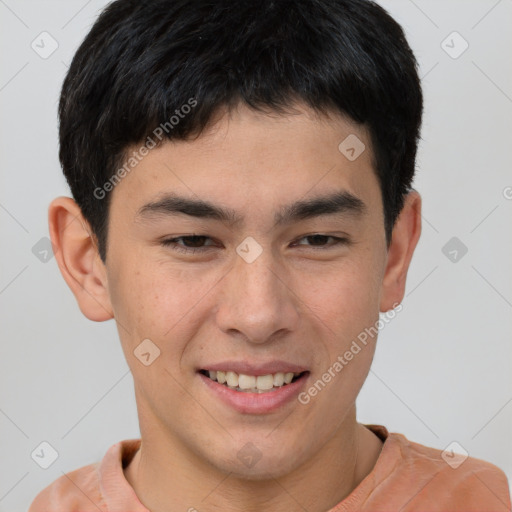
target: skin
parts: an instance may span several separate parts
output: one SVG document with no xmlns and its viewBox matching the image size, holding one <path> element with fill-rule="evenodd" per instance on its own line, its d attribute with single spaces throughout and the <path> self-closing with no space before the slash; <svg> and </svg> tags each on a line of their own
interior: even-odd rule
<svg viewBox="0 0 512 512">
<path fill-rule="evenodd" d="M 153 512 L 196 509 L 202 511 L 326 511 L 342 500 L 372 471 L 383 444 L 372 432 L 356 421 L 355 400 L 369 372 L 375 349 L 375 337 L 306 406 L 294 399 L 269 414 L 241 414 L 216 398 L 198 376 L 197 369 L 224 360 L 269 361 L 279 359 L 303 365 L 310 371 L 306 389 L 320 377 L 363 330 L 376 324 L 380 313 L 394 308 L 404 296 L 407 271 L 421 231 L 421 198 L 416 191 L 410 192 L 394 228 L 391 245 L 386 247 L 381 191 L 372 165 L 371 141 L 365 129 L 340 116 L 320 117 L 299 104 L 294 115 L 266 115 L 243 106 L 221 117 L 196 140 L 165 143 L 151 151 L 112 191 L 106 265 L 101 261 L 89 226 L 72 198 L 58 197 L 49 207 L 49 225 L 57 262 L 84 315 L 97 322 L 115 318 L 124 352 L 134 378 L 142 445 L 124 473 L 143 504 Z M 276 227 L 273 214 L 283 205 L 339 190 L 349 191 L 366 203 L 363 215 L 326 215 Z M 166 191 L 235 209 L 245 224 L 229 227 L 221 222 L 185 216 L 156 215 L 141 220 L 136 211 Z M 194 234 L 208 236 L 208 252 L 184 255 L 160 244 L 161 239 Z M 249 235 L 260 244 L 264 252 L 250 265 L 236 253 L 236 247 Z M 337 147 L 350 134 L 355 134 L 367 147 L 355 161 L 349 161 Z M 162 351 L 150 366 L 144 366 L 132 352 L 147 337 Z M 250 441 L 262 456 L 252 468 L 243 464 L 236 453 Z M 328 237 L 316 242 L 304 237 L 315 233 L 349 238 L 350 243 L 336 246 Z"/>
</svg>

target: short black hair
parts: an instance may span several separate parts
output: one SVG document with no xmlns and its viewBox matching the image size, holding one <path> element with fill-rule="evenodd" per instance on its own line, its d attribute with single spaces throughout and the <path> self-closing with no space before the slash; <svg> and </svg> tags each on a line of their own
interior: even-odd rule
<svg viewBox="0 0 512 512">
<path fill-rule="evenodd" d="M 116 0 L 107 5 L 76 52 L 63 84 L 59 106 L 60 162 L 74 198 L 97 239 L 100 258 L 106 262 L 108 213 L 112 188 L 135 164 L 140 155 L 127 153 L 136 143 L 151 147 L 163 140 L 186 140 L 199 135 L 221 111 L 233 109 L 241 102 L 260 112 L 286 114 L 299 102 L 321 114 L 339 113 L 368 128 L 383 201 L 386 239 L 389 245 L 394 224 L 403 207 L 405 196 L 411 189 L 422 117 L 423 100 L 417 62 L 401 27 L 382 7 L 369 0 Z"/>
</svg>

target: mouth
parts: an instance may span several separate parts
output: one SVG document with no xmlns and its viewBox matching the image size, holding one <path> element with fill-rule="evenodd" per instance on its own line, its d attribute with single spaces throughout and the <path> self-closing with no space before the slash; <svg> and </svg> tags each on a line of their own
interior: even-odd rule
<svg viewBox="0 0 512 512">
<path fill-rule="evenodd" d="M 258 394 L 274 392 L 307 377 L 310 371 L 294 372 L 280 372 L 258 376 L 252 375 L 240 374 L 230 370 L 212 370 L 202 369 L 198 372 L 213 381 L 226 387 L 232 390 L 244 393 L 253 393 Z"/>
</svg>

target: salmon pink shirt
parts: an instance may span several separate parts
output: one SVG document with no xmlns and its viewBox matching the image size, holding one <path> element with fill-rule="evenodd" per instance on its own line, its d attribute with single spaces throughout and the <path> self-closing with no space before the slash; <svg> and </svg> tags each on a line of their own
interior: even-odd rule
<svg viewBox="0 0 512 512">
<path fill-rule="evenodd" d="M 456 468 L 445 461 L 440 450 L 409 441 L 403 434 L 389 433 L 385 427 L 380 425 L 365 425 L 383 441 L 381 452 L 372 470 L 350 494 L 328 512 L 506 512 L 511 512 L 510 494 L 507 478 L 502 470 L 490 463 L 469 456 Z M 60 477 L 39 493 L 31 504 L 29 512 L 150 512 L 140 501 L 125 477 L 123 470 L 129 463 L 140 446 L 140 438 L 120 441 L 109 448 L 101 461 L 80 468 Z"/>
</svg>

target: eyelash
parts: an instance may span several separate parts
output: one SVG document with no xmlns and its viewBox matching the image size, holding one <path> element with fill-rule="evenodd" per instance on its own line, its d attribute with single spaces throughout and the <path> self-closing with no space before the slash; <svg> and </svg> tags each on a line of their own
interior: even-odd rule
<svg viewBox="0 0 512 512">
<path fill-rule="evenodd" d="M 190 235 L 161 240 L 161 246 L 168 247 L 177 252 L 186 254 L 203 253 L 207 251 L 209 246 L 197 248 L 187 248 L 177 244 L 176 241 L 194 238 L 212 239 L 204 235 Z M 317 250 L 326 250 L 332 247 L 342 245 L 349 245 L 350 241 L 348 238 L 332 236 L 333 235 L 326 235 L 319 233 L 313 233 L 315 234 L 306 235 L 296 240 L 301 240 L 317 236 L 334 239 L 334 243 L 330 244 L 325 247 L 316 247 Z"/>
</svg>

